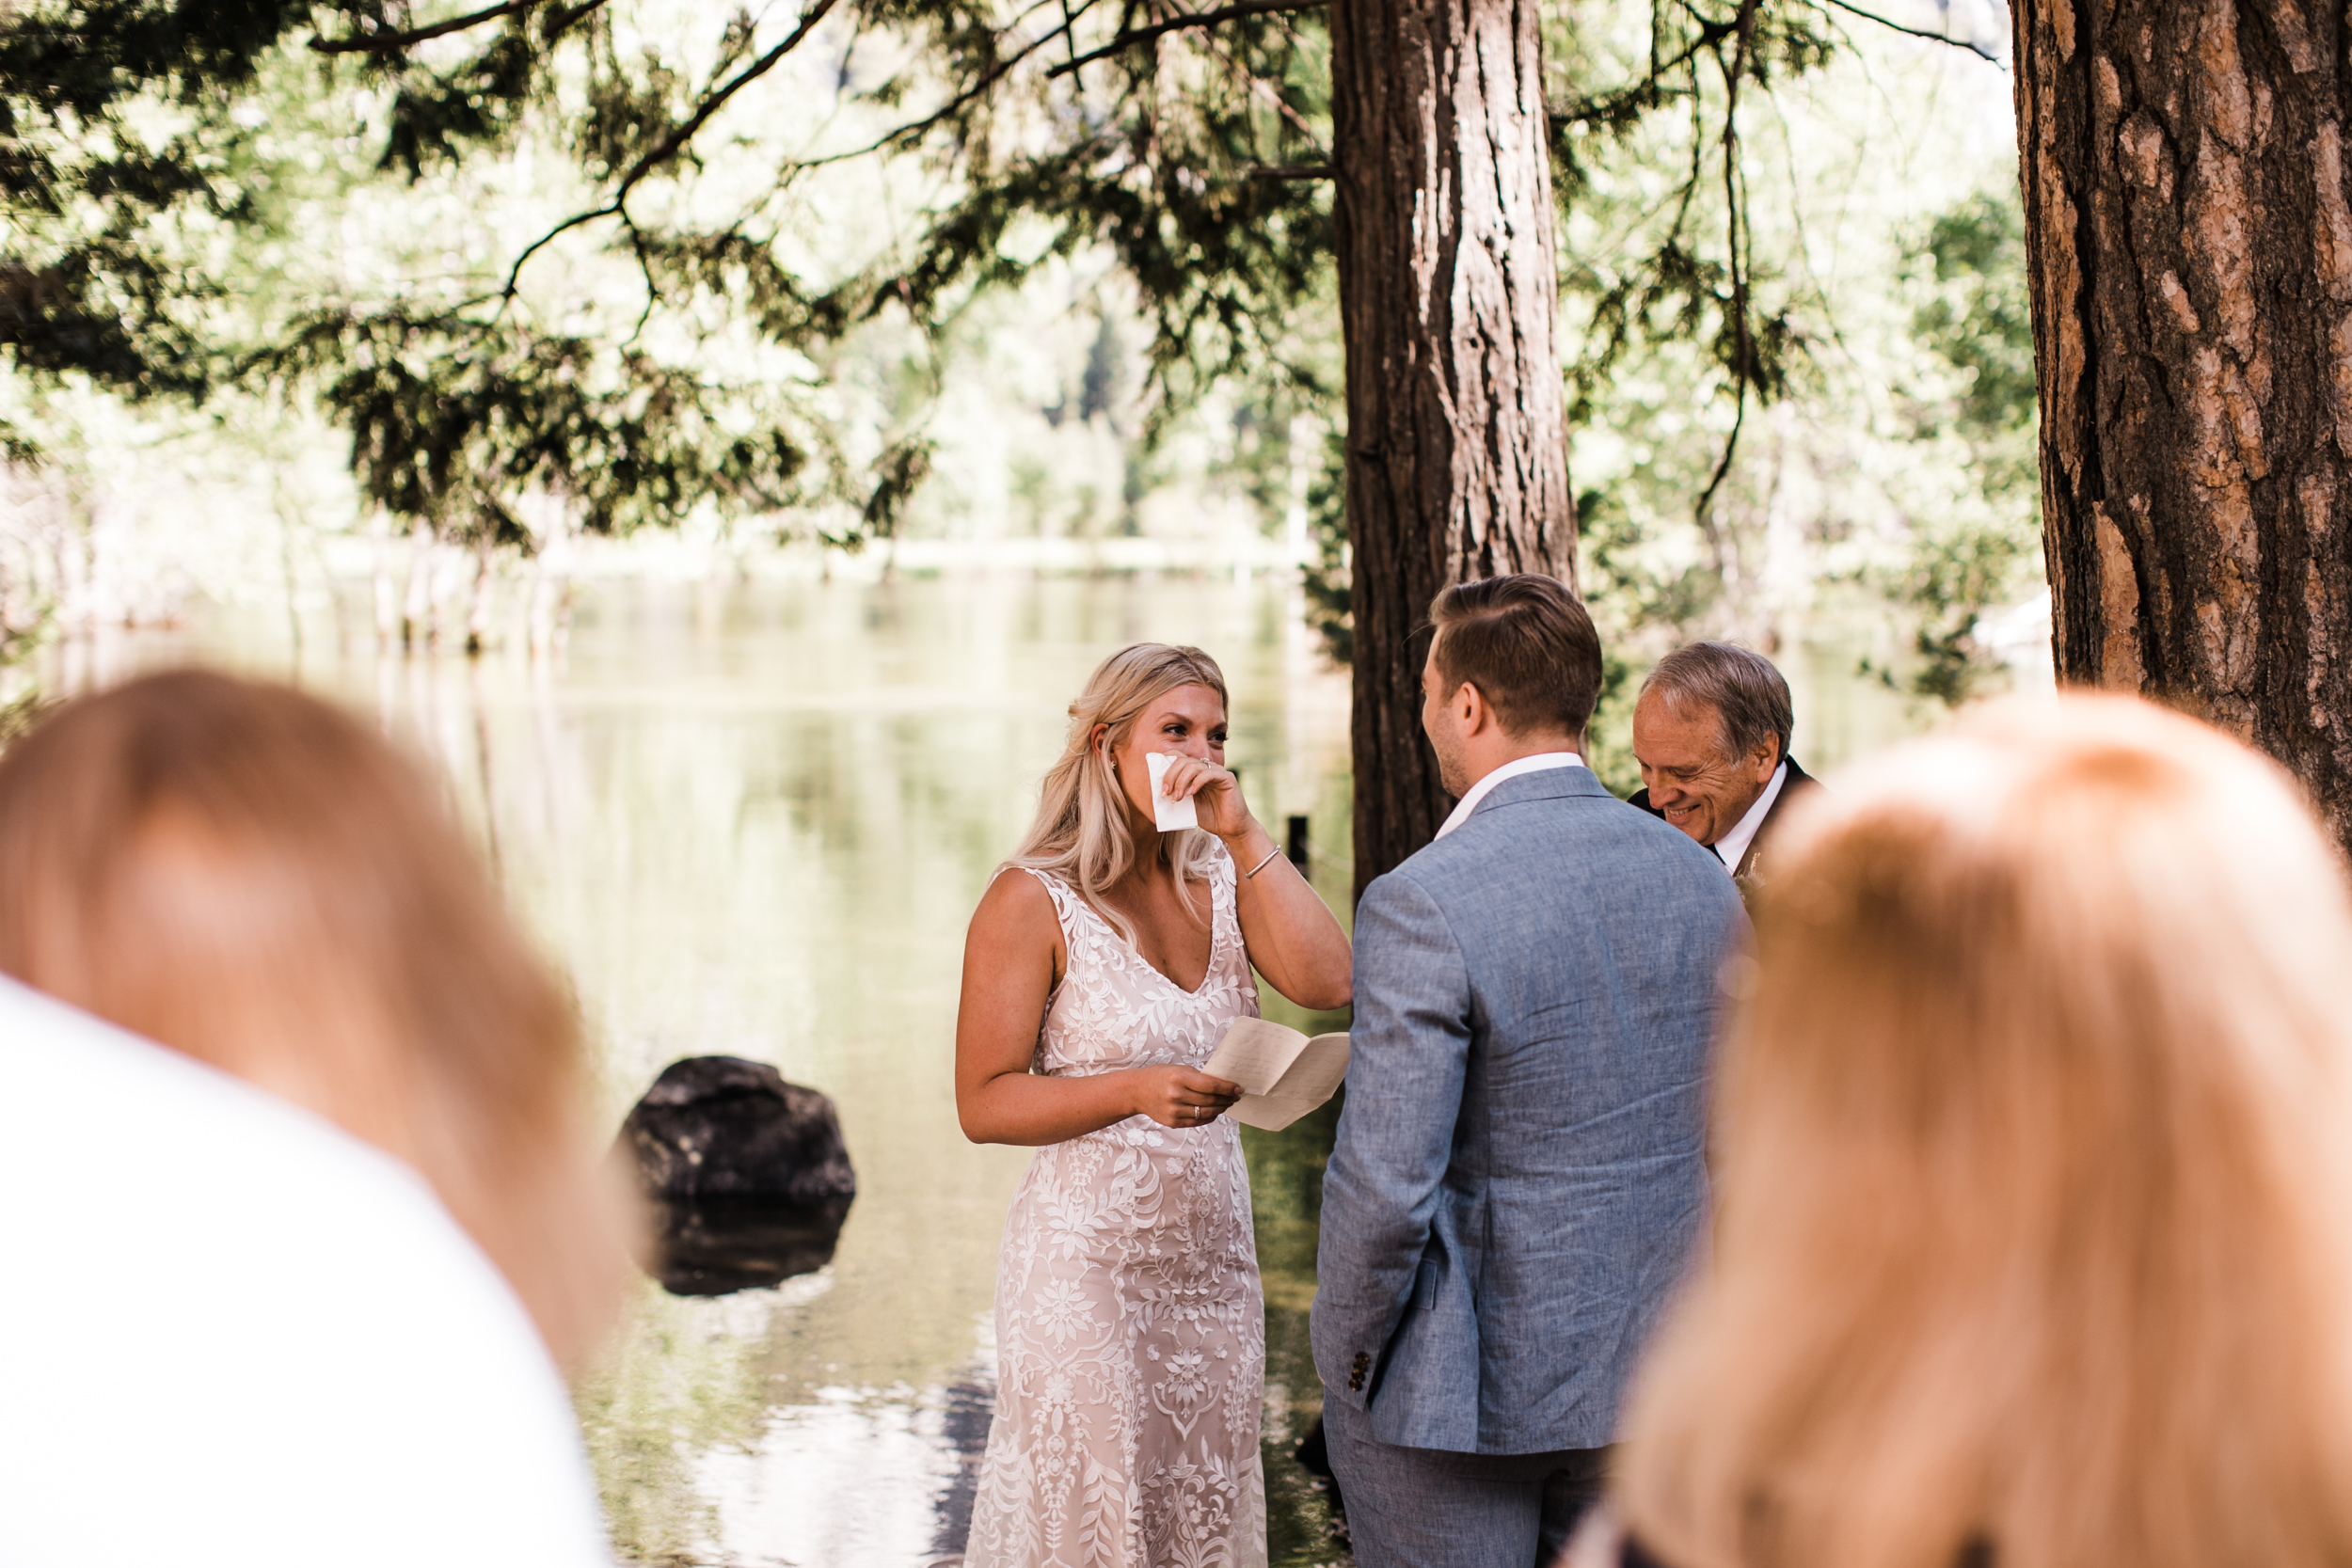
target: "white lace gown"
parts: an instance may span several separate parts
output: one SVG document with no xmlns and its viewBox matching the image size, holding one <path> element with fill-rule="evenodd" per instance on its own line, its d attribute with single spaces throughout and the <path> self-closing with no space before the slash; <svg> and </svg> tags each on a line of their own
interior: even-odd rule
<svg viewBox="0 0 2352 1568">
<path fill-rule="evenodd" d="M 1139 1115 L 1095 1132 L 1039 1149 L 1013 1198 L 1006 1227 L 995 1300 L 1000 1383 L 967 1544 L 966 1568 L 1262 1568 L 1266 1561 L 1264 1490 L 1259 1446 L 1265 1329 L 1246 1166 L 1235 1124 L 1226 1117 L 1197 1129 L 1169 1130 Z M 1202 1065 L 1233 1020 L 1260 1010 L 1235 910 L 1235 867 L 1220 853 L 1212 870 L 1213 942 L 1206 978 L 1189 994 L 1152 968 L 1062 881 L 1035 872 L 1052 897 L 1068 953 L 1067 973 L 1048 1004 L 1034 1069 L 1060 1077 L 1153 1064 Z"/>
</svg>

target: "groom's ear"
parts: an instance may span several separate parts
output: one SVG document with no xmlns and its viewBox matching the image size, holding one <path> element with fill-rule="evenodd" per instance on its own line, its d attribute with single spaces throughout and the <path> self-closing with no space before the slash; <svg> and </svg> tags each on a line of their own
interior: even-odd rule
<svg viewBox="0 0 2352 1568">
<path fill-rule="evenodd" d="M 1464 736 L 1477 735 L 1499 723 L 1498 714 L 1475 682 L 1464 681 L 1457 686 L 1449 700 L 1449 705 L 1458 715 Z"/>
</svg>

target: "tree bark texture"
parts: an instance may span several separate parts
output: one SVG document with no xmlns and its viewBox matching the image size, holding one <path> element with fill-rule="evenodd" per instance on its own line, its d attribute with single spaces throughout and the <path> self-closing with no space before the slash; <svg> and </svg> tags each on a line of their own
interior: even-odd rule
<svg viewBox="0 0 2352 1568">
<path fill-rule="evenodd" d="M 2338 837 L 2352 845 L 2352 210 L 2347 200 L 2347 39 L 2342 8 L 2312 0 L 2012 0 L 2017 55 L 2014 75 L 2040 388 L 2044 535 L 2059 679 L 2160 695 L 2265 749 L 2301 777 Z"/>
<path fill-rule="evenodd" d="M 1556 241 L 1535 0 L 1334 0 L 1331 12 L 1337 266 L 1346 359 L 1346 503 L 1352 553 L 1355 891 L 1428 842 L 1451 805 L 1419 723 L 1424 613 L 1437 591 L 1454 581 L 1511 572 L 1542 572 L 1573 583 L 1575 518 L 1567 474 L 1557 324 Z"/>
</svg>

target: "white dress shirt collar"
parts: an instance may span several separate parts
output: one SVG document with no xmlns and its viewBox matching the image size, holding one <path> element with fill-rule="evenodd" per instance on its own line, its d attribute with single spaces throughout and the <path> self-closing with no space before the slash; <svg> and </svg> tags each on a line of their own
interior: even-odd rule
<svg viewBox="0 0 2352 1568">
<path fill-rule="evenodd" d="M 1772 809 L 1787 779 L 1788 763 L 1784 759 L 1778 766 L 1764 790 L 1734 827 L 1711 847 L 1727 869 L 1736 873 L 1740 862 Z"/>
<path fill-rule="evenodd" d="M 1504 764 L 1488 772 L 1470 786 L 1438 830 L 1435 838 L 1441 839 L 1463 824 L 1494 788 L 1510 779 L 1545 770 L 1583 766 L 1581 756 L 1577 752 L 1564 751 L 1530 754 Z"/>
</svg>

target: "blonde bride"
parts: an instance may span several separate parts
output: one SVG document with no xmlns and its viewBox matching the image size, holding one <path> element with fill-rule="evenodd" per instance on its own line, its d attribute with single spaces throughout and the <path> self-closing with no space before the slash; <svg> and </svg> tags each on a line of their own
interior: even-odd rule
<svg viewBox="0 0 2352 1568">
<path fill-rule="evenodd" d="M 966 1554 L 967 1568 L 1262 1568 L 1267 1558 L 1259 1430 L 1263 1368 L 1263 1320 L 1246 1165 L 1229 1109 L 1239 1088 L 1200 1069 L 1232 1022 L 1259 1012 L 1251 968 L 1299 1006 L 1332 1009 L 1349 999 L 1349 946 L 1336 920 L 1252 816 L 1224 761 L 1228 693 L 1216 663 L 1197 648 L 1138 643 L 1104 660 L 1073 707 L 1066 752 L 1046 777 L 1036 823 L 984 895 L 968 933 L 958 1028 L 956 1090 L 962 1129 L 974 1141 L 1038 1147 L 1008 1215 L 996 1292 L 999 1387 Z M 1146 756 L 1171 756 L 1161 793 L 1196 803 L 1199 830 L 1157 831 Z"/>
</svg>

